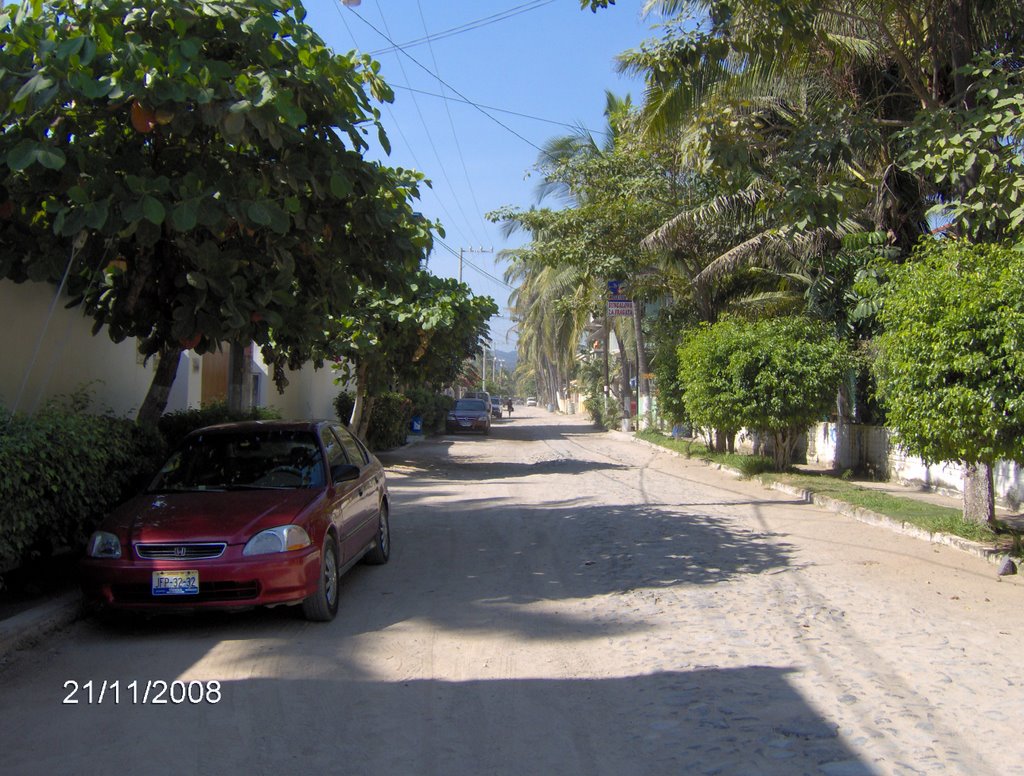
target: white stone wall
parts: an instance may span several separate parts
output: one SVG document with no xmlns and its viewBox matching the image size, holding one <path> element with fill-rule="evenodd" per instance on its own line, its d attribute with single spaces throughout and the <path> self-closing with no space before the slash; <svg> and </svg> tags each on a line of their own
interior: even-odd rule
<svg viewBox="0 0 1024 776">
<path fill-rule="evenodd" d="M 299 370 L 287 372 L 288 384 L 283 394 L 279 393 L 270 372 L 257 352 L 253 362 L 261 367 L 266 374 L 265 406 L 278 410 L 285 419 L 337 419 L 333 402 L 338 393 L 344 389 L 344 385 L 333 382 L 338 374 L 327 362 L 323 368 L 316 370 L 309 363 Z"/>
</svg>

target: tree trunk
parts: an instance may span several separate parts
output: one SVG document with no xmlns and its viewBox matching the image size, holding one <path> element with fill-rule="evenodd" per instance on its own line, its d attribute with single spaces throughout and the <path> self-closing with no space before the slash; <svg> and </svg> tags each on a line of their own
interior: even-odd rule
<svg viewBox="0 0 1024 776">
<path fill-rule="evenodd" d="M 650 372 L 645 345 L 645 340 L 642 327 L 643 309 L 643 303 L 634 297 L 633 304 L 633 319 L 636 339 L 637 363 L 638 414 L 642 414 L 641 404 L 650 412 L 650 387 L 648 379 L 644 376 Z"/>
<path fill-rule="evenodd" d="M 841 425 L 853 422 L 855 414 L 854 400 L 855 392 L 855 384 L 856 374 L 853 370 L 849 370 L 844 381 L 840 383 L 836 397 L 836 421 L 837 425 Z"/>
<path fill-rule="evenodd" d="M 798 432 L 793 429 L 785 429 L 785 430 L 773 432 L 773 463 L 775 471 L 780 472 L 785 471 L 791 466 L 798 436 Z"/>
<path fill-rule="evenodd" d="M 364 408 L 359 426 L 356 432 L 359 437 L 365 441 L 368 439 L 368 433 L 372 415 L 373 408 L 375 401 L 375 397 L 371 396 L 367 396 L 364 401 Z"/>
<path fill-rule="evenodd" d="M 995 512 L 993 478 L 991 465 L 985 463 L 965 464 L 963 468 L 963 503 L 964 519 L 968 521 L 995 527 Z"/>
<path fill-rule="evenodd" d="M 146 396 L 138 412 L 136 420 L 138 425 L 155 425 L 166 408 L 170 392 L 176 376 L 182 350 L 179 346 L 163 350 L 159 355 L 153 378 Z"/>
<path fill-rule="evenodd" d="M 602 411 L 606 415 L 608 407 L 609 393 L 611 388 L 610 375 L 610 353 L 609 355 L 611 336 L 609 318 L 607 311 L 607 305 L 605 305 L 604 321 L 603 364 L 603 375 L 602 396 L 603 398 Z"/>
<path fill-rule="evenodd" d="M 714 452 L 719 453 L 734 452 L 734 432 L 729 430 L 716 428 L 714 431 Z"/>
<path fill-rule="evenodd" d="M 623 418 L 627 419 L 631 417 L 631 404 L 632 392 L 629 383 L 630 366 L 625 349 L 617 331 L 613 330 L 620 357 L 620 396 L 622 404 L 622 410 Z"/>
<path fill-rule="evenodd" d="M 232 342 L 229 346 L 229 375 L 227 405 L 230 412 L 241 414 L 250 411 L 252 407 L 252 375 L 250 365 L 251 356 L 246 345 L 240 342 Z"/>
<path fill-rule="evenodd" d="M 363 435 L 359 433 L 359 429 L 362 423 L 364 415 L 368 418 L 369 413 L 365 410 L 366 396 L 366 382 L 368 366 L 364 363 L 358 363 L 356 371 L 356 382 L 354 402 L 351 416 L 349 420 L 349 428 L 356 434 L 365 439 Z"/>
</svg>

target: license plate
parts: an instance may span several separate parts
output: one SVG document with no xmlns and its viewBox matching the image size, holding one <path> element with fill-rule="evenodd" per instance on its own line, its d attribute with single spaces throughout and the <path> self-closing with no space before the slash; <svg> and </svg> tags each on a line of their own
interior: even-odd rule
<svg viewBox="0 0 1024 776">
<path fill-rule="evenodd" d="M 199 595 L 199 575 L 197 570 L 186 570 L 184 571 L 153 571 L 152 576 L 152 594 L 156 596 L 177 595 Z"/>
<path fill-rule="evenodd" d="M 460 420 L 460 426 L 465 427 L 469 427 L 472 425 L 472 421 Z"/>
</svg>

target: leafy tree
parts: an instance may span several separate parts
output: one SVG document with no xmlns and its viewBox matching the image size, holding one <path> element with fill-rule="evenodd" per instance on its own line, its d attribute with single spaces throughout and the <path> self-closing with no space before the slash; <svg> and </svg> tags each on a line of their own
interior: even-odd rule
<svg viewBox="0 0 1024 776">
<path fill-rule="evenodd" d="M 91 0 L 52 0 L 6 7 L 0 18 L 0 277 L 65 282 L 73 300 L 115 341 L 136 337 L 143 356 L 160 356 L 156 376 L 138 417 L 152 421 L 164 407 L 182 348 L 210 351 L 224 342 L 256 341 L 275 364 L 300 364 L 315 352 L 326 316 L 344 309 L 359 282 L 382 282 L 394 273 L 414 270 L 430 244 L 430 225 L 410 209 L 421 176 L 364 161 L 365 133 L 374 130 L 387 143 L 371 100 L 392 98 L 370 58 L 334 55 L 305 23 L 302 4 L 288 0 Z"/>
<path fill-rule="evenodd" d="M 975 86 L 969 106 L 945 106 L 935 111 L 921 112 L 915 122 L 903 135 L 908 148 L 906 158 L 908 167 L 932 181 L 942 198 L 933 208 L 933 214 L 956 225 L 962 234 L 976 240 L 1024 239 L 1024 62 L 983 53 L 963 69 L 965 77 Z"/>
<path fill-rule="evenodd" d="M 888 413 L 888 421 L 903 446 L 930 462 L 961 461 L 969 468 L 984 464 L 989 473 L 979 489 L 965 488 L 965 517 L 978 522 L 994 522 L 991 465 L 1000 458 L 1024 461 L 1024 253 L 990 244 L 973 244 L 960 240 L 924 241 L 912 263 L 890 267 L 880 318 L 886 331 L 877 339 L 880 355 L 876 367 L 879 388 Z"/>
<path fill-rule="evenodd" d="M 550 380 L 558 386 L 575 363 L 576 350 L 585 326 L 600 315 L 607 295 L 607 280 L 629 280 L 629 294 L 638 302 L 629 328 L 614 320 L 603 325 L 603 330 L 620 338 L 632 337 L 640 375 L 649 373 L 642 318 L 643 300 L 651 290 L 647 273 L 650 257 L 640 249 L 641 239 L 676 209 L 671 153 L 665 147 L 642 143 L 635 131 L 635 118 L 630 101 L 607 93 L 605 114 L 608 119 L 607 139 L 600 143 L 585 129 L 547 142 L 538 160 L 537 169 L 543 176 L 542 197 L 557 193 L 566 207 L 523 210 L 507 208 L 489 214 L 491 218 L 528 231 L 533 239 L 527 248 L 515 252 L 517 279 L 532 281 L 520 291 L 553 297 L 540 311 L 533 298 L 528 298 L 519 343 L 523 344 L 526 330 L 544 324 L 548 336 L 542 340 L 548 346 L 543 357 L 558 375 Z M 630 392 L 627 382 L 618 392 L 626 407 Z M 647 380 L 642 378 L 640 392 L 650 395 Z M 628 369 L 623 369 L 623 381 L 628 380 Z M 610 382 L 607 368 L 604 381 Z"/>
<path fill-rule="evenodd" d="M 488 330 L 487 322 L 499 310 L 491 298 L 473 296 L 468 286 L 453 279 L 439 278 L 422 269 L 398 287 L 361 287 L 347 312 L 329 317 L 327 324 L 327 336 L 323 352 L 336 360 L 343 376 L 355 378 L 355 399 L 350 425 L 362 435 L 366 433 L 374 396 L 396 384 L 403 387 L 447 384 L 460 374 L 464 360 L 475 355 Z"/>
<path fill-rule="evenodd" d="M 679 351 L 680 373 L 686 410 L 697 425 L 728 429 L 747 428 L 772 438 L 775 469 L 781 471 L 790 466 L 797 441 L 810 425 L 827 414 L 850 360 L 845 343 L 834 338 L 823 324 L 799 317 L 785 317 L 751 322 L 729 318 L 699 329 L 689 336 Z"/>
</svg>

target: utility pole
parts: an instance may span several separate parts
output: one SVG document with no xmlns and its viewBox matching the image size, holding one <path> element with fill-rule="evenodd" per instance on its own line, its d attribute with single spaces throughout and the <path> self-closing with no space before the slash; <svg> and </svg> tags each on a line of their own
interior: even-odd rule
<svg viewBox="0 0 1024 776">
<path fill-rule="evenodd" d="M 479 247 L 475 249 L 471 247 L 469 248 L 459 248 L 459 262 L 458 279 L 461 284 L 463 277 L 463 257 L 464 253 L 493 253 L 494 252 L 493 248 L 486 249 Z"/>
</svg>

